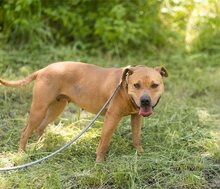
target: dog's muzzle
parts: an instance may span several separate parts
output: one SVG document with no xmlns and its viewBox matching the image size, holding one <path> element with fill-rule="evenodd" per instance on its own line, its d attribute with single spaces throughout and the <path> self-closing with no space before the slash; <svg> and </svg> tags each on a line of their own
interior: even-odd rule
<svg viewBox="0 0 220 189">
<path fill-rule="evenodd" d="M 152 106 L 151 98 L 147 95 L 146 94 L 144 95 L 140 98 L 140 106 L 139 115 L 145 116 L 143 117 L 149 116 L 153 113 Z"/>
</svg>

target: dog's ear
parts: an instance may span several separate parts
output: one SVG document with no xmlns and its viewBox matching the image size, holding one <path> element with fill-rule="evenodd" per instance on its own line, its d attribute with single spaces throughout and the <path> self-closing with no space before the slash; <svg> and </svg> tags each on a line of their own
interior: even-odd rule
<svg viewBox="0 0 220 189">
<path fill-rule="evenodd" d="M 127 79 L 125 78 L 129 75 L 133 74 L 133 71 L 131 66 L 128 66 L 124 68 L 122 73 L 122 77 L 121 78 L 123 81 Z"/>
<path fill-rule="evenodd" d="M 166 69 L 162 66 L 158 67 L 155 67 L 155 70 L 159 72 L 162 77 L 168 77 L 168 73 Z"/>
</svg>

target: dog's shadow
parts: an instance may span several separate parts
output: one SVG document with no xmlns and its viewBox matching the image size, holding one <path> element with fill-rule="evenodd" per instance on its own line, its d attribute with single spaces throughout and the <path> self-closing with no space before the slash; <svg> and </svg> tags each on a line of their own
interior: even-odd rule
<svg viewBox="0 0 220 189">
<path fill-rule="evenodd" d="M 80 133 L 82 129 L 86 127 L 90 122 L 94 116 L 93 115 L 75 107 L 74 105 L 69 105 L 65 110 L 60 118 L 56 121 L 48 126 L 45 131 L 41 138 L 37 140 L 37 136 L 32 136 L 27 147 L 27 150 L 33 153 L 49 153 L 54 151 L 58 149 L 67 143 Z M 77 157 L 80 157 L 87 154 L 91 156 L 95 154 L 96 147 L 100 138 L 101 128 L 103 123 L 103 119 L 101 116 L 94 124 L 94 125 L 70 146 L 66 149 L 64 153 L 68 152 L 69 155 L 73 155 Z"/>
</svg>

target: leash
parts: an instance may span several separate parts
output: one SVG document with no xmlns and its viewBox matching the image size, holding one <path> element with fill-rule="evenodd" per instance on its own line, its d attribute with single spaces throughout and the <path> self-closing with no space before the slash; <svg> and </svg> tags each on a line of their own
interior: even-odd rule
<svg viewBox="0 0 220 189">
<path fill-rule="evenodd" d="M 38 163 L 40 163 L 48 159 L 53 156 L 62 151 L 66 148 L 68 147 L 84 134 L 94 123 L 96 121 L 103 111 L 107 106 L 111 100 L 115 95 L 118 91 L 122 84 L 123 80 L 122 78 L 120 81 L 109 98 L 100 110 L 88 125 L 76 136 L 70 141 L 66 144 L 57 150 L 46 156 L 40 159 L 33 161 L 32 162 L 17 166 L 11 167 L 0 168 L 0 171 L 6 171 L 22 169 L 29 167 Z"/>
</svg>

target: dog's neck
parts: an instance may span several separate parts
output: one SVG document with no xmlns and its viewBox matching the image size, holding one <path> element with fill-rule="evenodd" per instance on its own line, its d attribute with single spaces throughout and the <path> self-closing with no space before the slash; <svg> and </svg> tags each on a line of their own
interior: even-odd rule
<svg viewBox="0 0 220 189">
<path fill-rule="evenodd" d="M 133 113 L 137 113 L 139 108 L 136 104 L 132 97 L 128 94 L 128 87 L 127 80 L 125 80 L 122 84 L 123 92 L 126 97 L 127 100 L 130 105 L 131 109 L 132 114 Z"/>
</svg>

